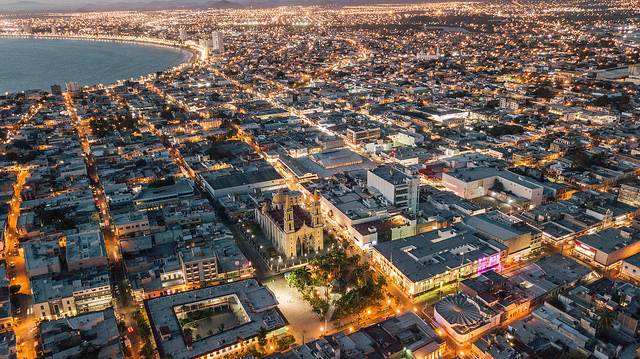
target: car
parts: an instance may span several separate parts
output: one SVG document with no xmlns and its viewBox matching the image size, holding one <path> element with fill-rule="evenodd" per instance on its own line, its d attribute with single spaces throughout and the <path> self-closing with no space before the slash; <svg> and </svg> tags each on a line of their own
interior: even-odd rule
<svg viewBox="0 0 640 359">
<path fill-rule="evenodd" d="M 18 248 L 18 242 L 15 242 L 14 244 L 14 248 Z"/>
<path fill-rule="evenodd" d="M 11 268 L 15 268 L 15 262 L 12 261 L 10 264 L 10 266 Z"/>
<path fill-rule="evenodd" d="M 14 250 L 12 254 L 14 256 L 18 256 L 19 254 L 18 250 Z"/>
</svg>

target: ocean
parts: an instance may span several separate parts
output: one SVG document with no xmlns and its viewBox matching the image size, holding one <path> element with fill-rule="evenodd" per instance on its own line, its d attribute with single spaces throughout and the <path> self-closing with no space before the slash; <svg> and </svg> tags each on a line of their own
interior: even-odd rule
<svg viewBox="0 0 640 359">
<path fill-rule="evenodd" d="M 144 44 L 65 39 L 23 38 L 0 37 L 0 93 L 37 89 L 50 90 L 50 85 L 57 84 L 63 87 L 66 82 L 77 81 L 80 86 L 102 84 L 107 85 L 121 79 L 136 78 L 140 76 L 168 69 L 190 60 L 192 54 L 187 50 Z"/>
</svg>

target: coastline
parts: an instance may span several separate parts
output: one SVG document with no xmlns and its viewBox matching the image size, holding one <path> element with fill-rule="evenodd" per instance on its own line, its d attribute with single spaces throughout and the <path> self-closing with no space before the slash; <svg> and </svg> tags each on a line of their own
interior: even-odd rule
<svg viewBox="0 0 640 359">
<path fill-rule="evenodd" d="M 90 41 L 129 44 L 149 46 L 168 49 L 179 52 L 182 51 L 187 52 L 184 57 L 185 60 L 174 66 L 166 68 L 164 71 L 171 70 L 182 66 L 195 64 L 205 58 L 205 54 L 203 50 L 196 46 L 189 44 L 185 44 L 172 41 L 167 41 L 150 38 L 122 37 L 106 36 L 90 36 L 68 35 L 33 34 L 0 33 L 0 39 L 5 38 L 28 39 L 51 40 L 67 40 Z M 139 79 L 154 73 L 150 72 L 138 76 Z M 99 84 L 92 83 L 85 86 L 92 87 Z M 27 88 L 12 92 L 16 93 L 27 90 Z M 122 78 L 117 81 L 125 80 L 127 78 Z"/>
<path fill-rule="evenodd" d="M 175 42 L 162 41 L 158 39 L 148 38 L 126 37 L 102 36 L 63 35 L 41 34 L 26 34 L 4 33 L 0 33 L 0 37 L 11 38 L 20 38 L 49 39 L 70 40 L 93 41 L 140 44 L 175 49 L 185 50 L 191 52 L 191 57 L 184 63 L 192 63 L 201 60 L 202 50 L 194 46 L 190 46 L 186 44 L 182 44 Z"/>
</svg>

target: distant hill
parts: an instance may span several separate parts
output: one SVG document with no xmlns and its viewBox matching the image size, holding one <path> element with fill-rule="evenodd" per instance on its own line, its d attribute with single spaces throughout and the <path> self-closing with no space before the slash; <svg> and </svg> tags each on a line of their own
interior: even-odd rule
<svg viewBox="0 0 640 359">
<path fill-rule="evenodd" d="M 266 8 L 287 5 L 355 5 L 389 3 L 439 2 L 443 0 L 396 0 L 392 1 L 386 0 L 232 0 L 168 0 L 138 1 L 127 2 L 123 1 L 111 3 L 100 2 L 74 3 L 53 4 L 34 1 L 24 0 L 10 3 L 0 4 L 0 13 L 23 13 L 49 11 L 74 12 L 108 11 L 117 10 L 143 11 L 158 10 L 192 9 L 196 10 L 203 9 L 230 9 L 255 7 L 256 8 Z"/>
</svg>

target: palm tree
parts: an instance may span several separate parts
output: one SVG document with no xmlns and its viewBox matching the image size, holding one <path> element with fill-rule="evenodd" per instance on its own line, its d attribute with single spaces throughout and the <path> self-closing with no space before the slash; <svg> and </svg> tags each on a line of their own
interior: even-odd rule
<svg viewBox="0 0 640 359">
<path fill-rule="evenodd" d="M 612 325 L 614 320 L 613 312 L 609 309 L 605 309 L 600 312 L 600 315 L 598 319 L 598 325 L 601 330 L 609 329 Z"/>
</svg>

